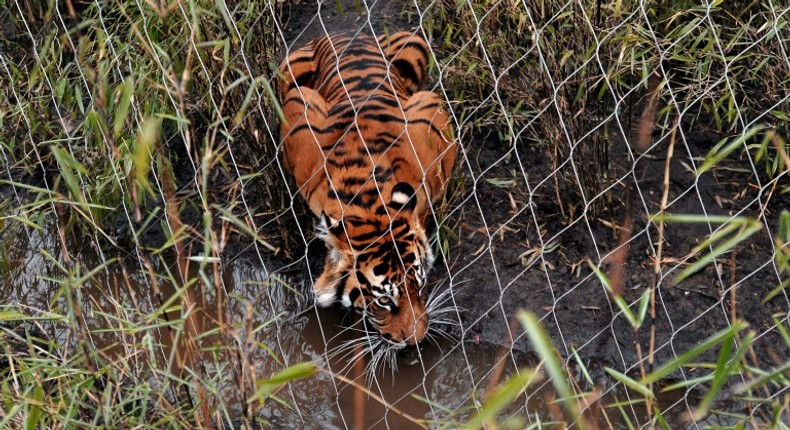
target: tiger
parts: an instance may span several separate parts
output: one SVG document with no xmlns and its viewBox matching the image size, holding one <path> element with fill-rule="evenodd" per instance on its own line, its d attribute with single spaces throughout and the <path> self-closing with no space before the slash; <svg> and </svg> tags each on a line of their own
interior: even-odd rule
<svg viewBox="0 0 790 430">
<path fill-rule="evenodd" d="M 388 347 L 395 350 L 421 342 L 427 335 L 430 319 L 427 309 L 427 275 L 434 262 L 434 255 L 428 243 L 426 224 L 435 204 L 444 197 L 455 161 L 458 147 L 445 103 L 436 93 L 420 90 L 426 78 L 430 52 L 429 45 L 421 35 L 401 31 L 377 37 L 364 33 L 337 33 L 324 35 L 291 52 L 280 64 L 278 90 L 282 112 L 280 132 L 283 164 L 311 211 L 316 217 L 316 236 L 326 244 L 327 252 L 322 272 L 312 285 L 316 304 L 325 308 L 337 304 L 360 313 L 368 333 L 378 333 Z"/>
</svg>

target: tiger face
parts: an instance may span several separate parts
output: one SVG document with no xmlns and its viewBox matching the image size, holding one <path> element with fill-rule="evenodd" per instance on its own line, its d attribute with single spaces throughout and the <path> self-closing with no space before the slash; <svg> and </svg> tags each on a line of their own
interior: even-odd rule
<svg viewBox="0 0 790 430">
<path fill-rule="evenodd" d="M 434 257 L 428 244 L 425 231 L 416 219 L 409 217 L 397 217 L 385 229 L 371 229 L 369 223 L 351 217 L 342 223 L 325 215 L 318 227 L 319 235 L 326 243 L 329 249 L 323 272 L 315 284 L 316 302 L 325 307 L 337 302 L 362 314 L 366 328 L 370 331 L 378 332 L 390 346 L 397 348 L 416 344 L 424 339 L 428 330 L 429 316 L 426 309 L 427 295 L 427 274 L 433 265 Z M 373 238 L 369 243 L 359 243 L 359 237 Z"/>
<path fill-rule="evenodd" d="M 335 34 L 321 37 L 292 52 L 282 63 L 279 91 L 283 115 L 281 130 L 284 165 L 313 213 L 318 217 L 317 234 L 327 245 L 328 251 L 322 274 L 313 282 L 317 305 L 328 306 L 336 303 L 360 312 L 369 332 L 376 333 L 393 349 L 418 343 L 426 337 L 430 321 L 426 276 L 433 262 L 424 227 L 433 207 L 444 195 L 457 150 L 449 117 L 442 98 L 430 91 L 419 91 L 427 73 L 429 46 L 420 35 L 406 31 L 374 38 L 365 34 Z"/>
</svg>

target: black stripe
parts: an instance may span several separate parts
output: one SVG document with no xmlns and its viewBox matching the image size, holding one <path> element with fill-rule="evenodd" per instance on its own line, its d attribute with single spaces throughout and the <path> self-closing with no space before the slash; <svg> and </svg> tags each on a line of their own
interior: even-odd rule
<svg viewBox="0 0 790 430">
<path fill-rule="evenodd" d="M 355 157 L 344 160 L 339 161 L 334 159 L 327 159 L 328 163 L 333 166 L 338 168 L 345 167 L 363 167 L 367 166 L 366 157 Z"/>
<path fill-rule="evenodd" d="M 331 189 L 327 192 L 327 196 L 332 199 L 340 200 L 348 205 L 367 207 L 372 205 L 379 198 L 379 191 L 375 188 L 366 190 L 362 190 L 358 192 L 351 192 L 344 190 Z"/>
<path fill-rule="evenodd" d="M 373 101 L 384 104 L 384 105 L 395 108 L 400 108 L 401 106 L 397 98 L 387 95 L 374 95 L 366 99 L 367 102 Z"/>
<path fill-rule="evenodd" d="M 340 130 L 343 130 L 347 128 L 351 125 L 353 121 L 343 121 L 331 125 L 325 128 L 318 128 L 311 124 L 305 123 L 306 124 L 301 124 L 291 130 L 289 134 L 294 135 L 302 131 L 307 129 L 311 129 L 314 133 L 319 134 L 325 134 Z"/>
<path fill-rule="evenodd" d="M 376 168 L 374 172 L 375 179 L 379 183 L 384 183 L 388 181 L 392 176 L 395 172 L 396 169 L 393 167 L 389 167 L 381 171 L 381 168 Z"/>
<path fill-rule="evenodd" d="M 402 123 L 404 122 L 403 118 L 390 114 L 366 114 L 361 116 L 366 119 L 375 120 L 373 121 L 390 122 Z"/>
<path fill-rule="evenodd" d="M 368 43 L 364 44 L 353 44 L 348 48 L 343 51 L 341 55 L 344 57 L 350 57 L 368 55 L 372 56 L 379 59 L 383 64 L 385 57 L 379 50 L 375 45 Z"/>
<path fill-rule="evenodd" d="M 374 275 L 379 276 L 385 275 L 388 273 L 389 269 L 389 265 L 384 262 L 381 262 L 373 267 L 373 271 Z"/>
<path fill-rule="evenodd" d="M 338 149 L 341 149 L 345 147 L 346 143 L 345 141 L 341 140 L 342 141 L 332 142 L 330 143 L 321 147 L 322 150 L 326 152 L 329 151 L 334 151 Z"/>
<path fill-rule="evenodd" d="M 381 89 L 390 95 L 392 93 L 391 89 L 388 84 L 385 80 L 375 81 L 366 79 L 353 84 L 348 91 L 349 94 L 362 91 L 366 94 L 369 92 L 376 90 Z"/>
<path fill-rule="evenodd" d="M 352 71 L 356 70 L 385 71 L 386 69 L 382 62 L 373 61 L 375 60 L 368 55 L 360 55 L 362 56 L 348 57 L 343 57 L 338 64 L 340 72 Z"/>
<path fill-rule="evenodd" d="M 303 106 L 306 106 L 306 104 L 301 96 L 295 96 L 287 99 L 283 102 L 283 106 L 289 104 L 287 103 L 295 102 Z"/>
<path fill-rule="evenodd" d="M 354 274 L 357 281 L 360 286 L 370 286 L 370 284 L 361 271 L 357 270 L 354 270 Z M 353 289 L 358 291 L 358 288 Z"/>
<path fill-rule="evenodd" d="M 377 228 L 381 224 L 375 220 L 366 219 L 355 216 L 348 216 L 343 218 L 343 220 L 352 226 L 359 227 L 367 225 L 372 226 L 372 228 Z"/>
<path fill-rule="evenodd" d="M 335 105 L 331 108 L 329 112 L 329 116 L 343 117 L 352 116 L 354 115 L 353 106 L 350 102 L 342 102 L 344 103 L 339 103 Z"/>
<path fill-rule="evenodd" d="M 388 139 L 383 139 L 376 137 L 378 138 L 368 139 L 365 142 L 366 146 L 371 154 L 379 154 L 384 152 L 392 147 L 394 142 Z"/>
<path fill-rule="evenodd" d="M 387 44 L 392 47 L 398 47 L 399 42 L 405 39 L 421 39 L 423 38 L 419 35 L 413 33 L 403 32 L 397 37 L 391 37 L 394 35 L 383 35 L 379 37 L 380 44 Z"/>
<path fill-rule="evenodd" d="M 350 238 L 353 242 L 361 242 L 366 246 L 371 240 L 376 239 L 384 235 L 385 232 L 375 230 L 368 233 L 364 233 Z M 356 244 L 352 244 L 352 246 L 354 245 Z"/>
<path fill-rule="evenodd" d="M 342 182 L 344 186 L 350 187 L 363 185 L 367 183 L 372 179 L 368 177 L 367 178 L 359 177 L 345 177 Z"/>
<path fill-rule="evenodd" d="M 379 105 L 366 103 L 359 107 L 358 114 L 366 118 L 371 115 L 375 115 L 375 112 L 389 112 L 390 108 L 386 106 Z"/>
<path fill-rule="evenodd" d="M 411 120 L 410 119 L 409 124 L 424 124 L 429 125 L 432 131 L 436 134 L 440 136 L 442 136 L 442 134 L 440 130 L 433 124 L 433 121 L 425 119 L 417 119 L 415 120 Z"/>
<path fill-rule="evenodd" d="M 393 141 L 397 140 L 400 136 L 385 130 L 383 130 L 378 133 L 378 137 L 383 138 L 389 138 L 393 140 Z"/>
<path fill-rule="evenodd" d="M 295 96 L 287 99 L 283 104 L 283 107 L 290 103 L 296 103 L 303 106 L 307 107 L 308 105 L 301 96 Z M 322 116 L 327 117 L 328 113 L 326 112 L 318 106 L 312 103 L 309 104 L 309 108 L 318 111 Z"/>
<path fill-rule="evenodd" d="M 396 99 L 390 96 L 379 95 L 364 99 L 359 99 L 354 103 L 347 101 L 340 102 L 334 105 L 328 112 L 327 116 L 337 116 L 341 117 L 353 115 L 355 114 L 354 108 L 357 107 L 357 112 L 361 113 L 370 110 L 384 110 L 392 108 L 400 109 L 400 105 Z M 394 139 L 396 136 L 390 133 Z"/>
<path fill-rule="evenodd" d="M 372 73 L 365 75 L 354 76 L 348 77 L 342 77 L 342 79 L 338 79 L 335 76 L 336 81 L 332 87 L 322 89 L 321 93 L 328 99 L 333 98 L 334 95 L 339 92 L 344 91 L 350 94 L 353 90 L 361 88 L 366 89 L 374 89 L 383 85 L 386 75 L 379 73 Z"/>
<path fill-rule="evenodd" d="M 441 107 L 441 102 L 434 102 L 424 105 L 420 105 L 414 104 L 410 105 L 405 109 L 409 110 L 417 106 L 418 109 L 417 112 L 421 112 L 424 110 Z"/>
<path fill-rule="evenodd" d="M 349 293 L 349 299 L 351 303 L 351 306 L 354 307 L 354 305 L 358 297 L 362 294 L 360 290 L 360 288 L 353 288 Z M 342 294 L 342 289 L 337 290 Z"/>
<path fill-rule="evenodd" d="M 410 231 L 409 225 L 407 221 L 402 219 L 396 219 L 391 222 L 390 229 L 393 233 L 393 237 L 399 238 L 401 235 Z"/>
</svg>

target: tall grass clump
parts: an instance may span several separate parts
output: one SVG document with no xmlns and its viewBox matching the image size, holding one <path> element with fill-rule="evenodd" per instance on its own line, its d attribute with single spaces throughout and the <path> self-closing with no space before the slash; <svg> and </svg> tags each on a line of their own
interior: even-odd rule
<svg viewBox="0 0 790 430">
<path fill-rule="evenodd" d="M 248 173 L 258 163 L 257 154 L 275 150 L 268 135 L 258 133 L 260 123 L 273 120 L 267 88 L 278 44 L 274 38 L 272 5 L 266 2 L 238 2 L 215 4 L 192 2 L 167 4 L 127 2 L 10 2 L 0 10 L 5 26 L 2 74 L 7 85 L 1 95 L 3 134 L 1 144 L 7 164 L 3 180 L 20 184 L 40 200 L 54 200 L 42 209 L 56 211 L 67 230 L 98 235 L 112 242 L 116 240 L 137 240 L 132 230 L 162 218 L 164 194 L 169 190 L 182 195 L 200 197 L 182 202 L 179 211 L 202 212 L 210 203 L 234 201 L 238 191 L 228 178 Z"/>
<path fill-rule="evenodd" d="M 255 190 L 278 197 L 277 175 L 260 176 L 256 170 L 263 161 L 275 159 L 276 145 L 267 131 L 276 120 L 270 86 L 279 43 L 275 32 L 278 7 L 274 2 L 133 2 L 100 0 L 91 2 L 7 2 L 0 5 L 0 82 L 0 198 L 0 426 L 4 428 L 182 428 L 262 425 L 267 421 L 259 412 L 270 401 L 286 402 L 277 395 L 291 381 L 314 374 L 312 363 L 293 364 L 274 352 L 275 347 L 256 341 L 255 334 L 276 326 L 279 315 L 258 313 L 253 296 L 231 296 L 224 287 L 223 252 L 233 232 L 265 247 L 252 214 L 280 203 L 275 199 L 246 199 Z M 247 289 L 252 292 L 268 288 L 266 281 Z"/>
</svg>

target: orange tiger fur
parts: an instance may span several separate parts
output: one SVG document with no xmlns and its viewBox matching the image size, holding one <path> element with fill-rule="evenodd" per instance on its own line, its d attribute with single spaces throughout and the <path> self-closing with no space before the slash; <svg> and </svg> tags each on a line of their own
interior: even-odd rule
<svg viewBox="0 0 790 430">
<path fill-rule="evenodd" d="M 452 128 L 442 99 L 433 92 L 419 91 L 424 81 L 429 58 L 429 44 L 420 36 L 406 31 L 376 38 L 365 34 L 335 34 L 318 38 L 290 54 L 281 65 L 280 95 L 284 118 L 281 127 L 284 163 L 313 213 L 319 217 L 318 234 L 327 244 L 328 252 L 323 271 L 314 285 L 317 303 L 325 307 L 337 302 L 362 312 L 367 325 L 375 329 L 395 348 L 417 343 L 425 337 L 429 320 L 426 310 L 426 275 L 433 261 L 424 227 L 433 205 L 444 195 L 457 150 L 452 137 Z"/>
</svg>

